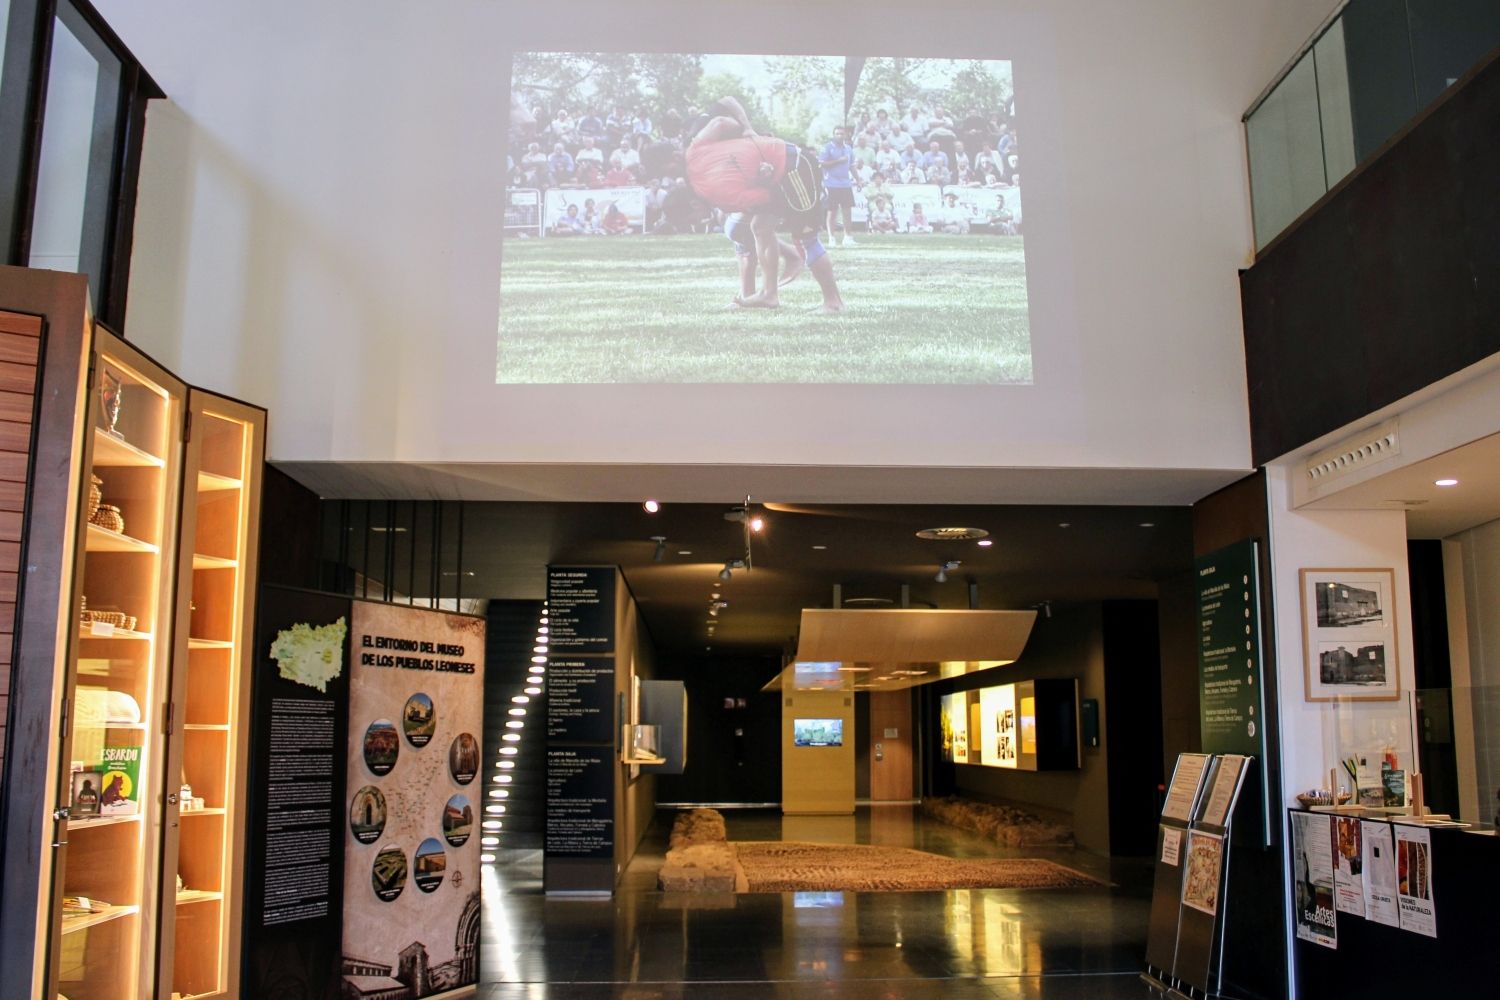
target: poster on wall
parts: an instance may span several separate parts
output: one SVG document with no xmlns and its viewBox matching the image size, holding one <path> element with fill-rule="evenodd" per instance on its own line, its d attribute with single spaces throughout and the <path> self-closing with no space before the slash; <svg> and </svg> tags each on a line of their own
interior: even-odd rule
<svg viewBox="0 0 1500 1000">
<path fill-rule="evenodd" d="M 344 826 L 343 957 L 345 995 L 377 995 L 413 1000 L 446 995 L 477 984 L 480 905 L 479 822 L 482 788 L 474 782 L 482 759 L 484 620 L 470 616 L 356 600 L 350 619 L 349 739 L 344 761 L 348 794 L 338 814 Z"/>
<path fill-rule="evenodd" d="M 1391 825 L 1383 822 L 1360 821 L 1365 913 L 1369 920 L 1394 927 L 1399 925 L 1399 910 L 1396 897 L 1398 887 L 1395 848 Z"/>
<path fill-rule="evenodd" d="M 1297 938 L 1329 948 L 1337 948 L 1337 934 L 1334 895 L 1333 838 L 1332 817 L 1325 814 L 1293 813 L 1292 818 L 1292 846 L 1294 865 L 1294 910 Z"/>
<path fill-rule="evenodd" d="M 1354 817 L 1339 816 L 1334 819 L 1335 902 L 1337 911 L 1365 917 L 1364 854 L 1362 848 L 1362 821 Z"/>
<path fill-rule="evenodd" d="M 1016 768 L 1019 748 L 1019 729 L 1016 710 L 1014 684 L 980 690 L 980 712 L 982 728 L 980 736 L 981 750 L 981 763 L 999 767 Z"/>
<path fill-rule="evenodd" d="M 245 980 L 247 996 L 275 996 L 289 1000 L 323 1000 L 337 991 L 341 955 L 344 771 L 340 765 L 347 736 L 348 626 L 351 604 L 349 598 L 264 586 L 257 609 L 250 751 Z"/>
<path fill-rule="evenodd" d="M 1431 858 L 1430 830 L 1420 827 L 1398 824 L 1393 827 L 1397 870 L 1397 899 L 1401 929 L 1431 937 L 1437 937 Z"/>
<path fill-rule="evenodd" d="M 968 763 L 970 759 L 968 740 L 968 692 L 959 692 L 942 696 L 940 703 L 943 759 L 955 763 Z"/>
</svg>

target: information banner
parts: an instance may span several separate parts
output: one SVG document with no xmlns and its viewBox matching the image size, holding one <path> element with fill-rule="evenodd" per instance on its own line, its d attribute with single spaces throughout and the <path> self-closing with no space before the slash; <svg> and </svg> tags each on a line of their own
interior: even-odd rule
<svg viewBox="0 0 1500 1000">
<path fill-rule="evenodd" d="M 357 600 L 351 614 L 350 736 L 343 761 L 349 794 L 339 816 L 345 850 L 343 959 L 345 996 L 436 997 L 477 983 L 480 924 L 479 818 L 483 803 L 479 774 L 482 755 L 485 620 L 470 616 Z"/>
<path fill-rule="evenodd" d="M 549 747 L 547 753 L 547 819 L 545 849 L 547 863 L 552 864 L 565 859 L 612 859 L 614 851 L 613 791 L 615 756 L 612 747 Z"/>
<path fill-rule="evenodd" d="M 349 598 L 265 586 L 260 593 L 256 627 L 250 746 L 250 825 L 246 863 L 248 904 L 245 919 L 247 996 L 274 996 L 287 1000 L 323 1000 L 338 993 L 342 899 L 344 773 L 341 767 L 347 736 Z"/>
<path fill-rule="evenodd" d="M 548 567 L 549 652 L 613 653 L 614 649 L 615 581 L 616 570 L 612 567 Z"/>
<path fill-rule="evenodd" d="M 1197 586 L 1200 725 L 1204 751 L 1213 754 L 1239 754 L 1265 761 L 1263 678 L 1260 629 L 1261 619 L 1257 543 L 1247 539 L 1196 560 Z M 1271 814 L 1266 781 L 1256 780 L 1253 788 L 1263 847 L 1271 843 L 1269 819 Z"/>
<path fill-rule="evenodd" d="M 549 740 L 566 743 L 608 743 L 614 740 L 613 726 L 615 659 L 610 656 L 583 658 L 549 658 L 547 670 L 547 736 Z"/>
<path fill-rule="evenodd" d="M 1337 948 L 1336 908 L 1334 902 L 1333 817 L 1327 814 L 1298 812 L 1291 814 L 1292 851 L 1293 859 L 1294 913 L 1297 937 L 1330 948 Z"/>
<path fill-rule="evenodd" d="M 1397 894 L 1400 929 L 1436 938 L 1437 934 L 1435 912 L 1430 831 L 1422 827 L 1397 823 L 1393 826 L 1398 877 Z"/>
</svg>

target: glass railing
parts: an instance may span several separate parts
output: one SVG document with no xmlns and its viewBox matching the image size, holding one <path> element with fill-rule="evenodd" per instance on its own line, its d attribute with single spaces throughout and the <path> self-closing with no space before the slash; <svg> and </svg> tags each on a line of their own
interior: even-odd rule
<svg viewBox="0 0 1500 1000">
<path fill-rule="evenodd" d="M 1500 45 L 1500 4 L 1493 0 L 1345 0 L 1245 114 L 1256 248 L 1262 250 L 1313 204 Z"/>
</svg>

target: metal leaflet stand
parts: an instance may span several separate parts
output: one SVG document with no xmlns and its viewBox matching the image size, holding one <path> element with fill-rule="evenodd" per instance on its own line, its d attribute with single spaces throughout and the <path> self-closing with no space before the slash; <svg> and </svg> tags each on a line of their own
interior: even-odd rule
<svg viewBox="0 0 1500 1000">
<path fill-rule="evenodd" d="M 1173 985 L 1182 891 L 1184 844 L 1189 826 L 1202 798 L 1211 759 L 1208 754 L 1180 754 L 1174 769 L 1159 825 L 1152 904 L 1148 928 L 1146 969 L 1141 976 L 1147 983 L 1164 990 Z"/>
<path fill-rule="evenodd" d="M 1222 992 L 1225 939 L 1224 909 L 1233 812 L 1254 757 L 1228 754 L 1215 757 L 1213 772 L 1195 809 L 1183 856 L 1182 896 L 1171 995 L 1199 1000 L 1229 1000 Z"/>
</svg>

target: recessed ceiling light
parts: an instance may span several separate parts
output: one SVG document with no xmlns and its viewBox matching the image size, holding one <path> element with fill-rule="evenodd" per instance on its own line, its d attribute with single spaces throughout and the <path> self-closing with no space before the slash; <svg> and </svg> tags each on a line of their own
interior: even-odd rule
<svg viewBox="0 0 1500 1000">
<path fill-rule="evenodd" d="M 1071 527 L 1071 522 L 1060 522 L 1057 527 L 1065 529 Z"/>
<path fill-rule="evenodd" d="M 1459 483 L 1458 479 L 1446 478 L 1436 480 L 1435 485 L 1439 487 L 1450 487 L 1458 485 Z"/>
<path fill-rule="evenodd" d="M 721 594 L 718 592 L 711 592 L 711 599 L 716 600 L 720 598 Z"/>
<path fill-rule="evenodd" d="M 828 546 L 819 544 L 815 544 L 810 547 L 814 550 L 826 550 Z"/>
<path fill-rule="evenodd" d="M 989 539 L 982 539 L 977 542 L 977 546 L 984 547 L 989 547 L 993 545 L 993 540 Z"/>
<path fill-rule="evenodd" d="M 1142 522 L 1138 525 L 1143 528 L 1151 528 L 1155 527 L 1155 522 Z"/>
<path fill-rule="evenodd" d="M 643 509 L 648 513 L 656 513 L 660 510 L 660 505 L 658 501 L 654 499 L 646 499 L 643 504 Z"/>
<path fill-rule="evenodd" d="M 679 556 L 689 556 L 693 554 L 691 550 L 679 550 L 678 553 Z"/>
</svg>

